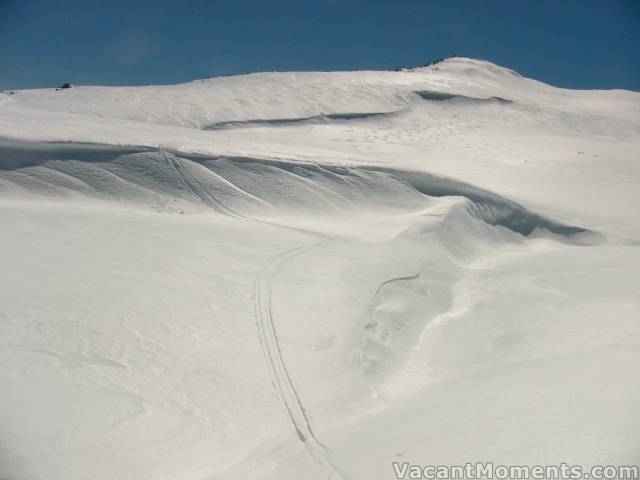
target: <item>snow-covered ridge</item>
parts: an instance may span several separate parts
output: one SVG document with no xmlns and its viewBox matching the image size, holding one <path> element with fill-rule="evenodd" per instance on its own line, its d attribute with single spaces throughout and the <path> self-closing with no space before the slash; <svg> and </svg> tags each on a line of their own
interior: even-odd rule
<svg viewBox="0 0 640 480">
<path fill-rule="evenodd" d="M 95 480 L 215 479 L 294 480 L 388 478 L 394 459 L 427 465 L 493 460 L 497 464 L 634 463 L 640 450 L 638 409 L 640 229 L 636 208 L 640 201 L 640 93 L 622 91 L 576 91 L 554 88 L 485 61 L 455 57 L 427 68 L 396 72 L 344 72 L 266 73 L 210 79 L 172 86 L 74 88 L 0 92 L 0 478 Z"/>
<path fill-rule="evenodd" d="M 455 57 L 428 68 L 397 72 L 266 73 L 216 78 L 172 86 L 126 87 L 77 87 L 59 90 L 35 90 L 0 93 L 0 139 L 36 142 L 69 142 L 141 147 L 215 157 L 240 157 L 333 165 L 385 165 L 452 177 L 541 208 L 548 214 L 567 219 L 578 214 L 578 222 L 596 230 L 605 216 L 618 215 L 629 200 L 630 190 L 605 192 L 615 207 L 608 209 L 588 192 L 594 189 L 567 170 L 555 189 L 568 188 L 575 192 L 567 205 L 571 212 L 558 211 L 559 202 L 547 197 L 545 184 L 550 181 L 549 169 L 597 168 L 594 164 L 602 164 L 616 172 L 638 171 L 626 148 L 636 149 L 640 138 L 640 93 L 620 91 L 574 91 L 555 88 L 523 77 L 489 62 Z M 511 180 L 520 177 L 524 167 L 530 180 L 525 188 Z M 632 234 L 621 217 L 617 233 Z M 491 164 L 492 176 L 485 174 Z"/>
<path fill-rule="evenodd" d="M 294 214 L 330 213 L 353 214 L 359 210 L 384 209 L 403 211 L 419 210 L 428 198 L 452 196 L 468 199 L 470 213 L 490 224 L 502 226 L 526 236 L 538 229 L 569 235 L 585 232 L 583 228 L 560 224 L 544 218 L 509 200 L 471 185 L 423 172 L 370 166 L 338 166 L 319 163 L 312 164 L 241 157 L 207 157 L 127 147 L 110 147 L 102 145 L 7 142 L 0 142 L 0 156 L 3 160 L 0 172 L 0 187 L 7 196 L 23 197 L 25 194 L 66 199 L 82 196 L 94 199 L 108 199 L 163 211 L 187 213 L 204 209 L 232 216 L 260 215 L 288 212 Z"/>
<path fill-rule="evenodd" d="M 2 107 L 136 121 L 194 128 L 201 128 L 218 123 L 303 118 L 321 116 L 392 112 L 407 108 L 413 103 L 417 92 L 431 91 L 480 97 L 499 96 L 528 105 L 539 105 L 543 108 L 559 107 L 558 99 L 571 102 L 572 108 L 593 109 L 593 103 L 603 99 L 616 103 L 606 113 L 624 118 L 631 107 L 631 112 L 638 113 L 638 94 L 624 91 L 600 92 L 562 90 L 524 78 L 507 69 L 484 61 L 461 58 L 452 58 L 429 68 L 398 72 L 316 72 L 262 73 L 207 79 L 173 86 L 111 87 L 81 86 L 63 90 L 51 89 L 16 91 L 11 95 L 4 93 Z"/>
</svg>

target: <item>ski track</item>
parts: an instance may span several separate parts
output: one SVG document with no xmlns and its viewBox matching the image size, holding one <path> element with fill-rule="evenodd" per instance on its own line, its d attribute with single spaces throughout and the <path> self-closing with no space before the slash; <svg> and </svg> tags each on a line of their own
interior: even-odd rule
<svg viewBox="0 0 640 480">
<path fill-rule="evenodd" d="M 269 368 L 272 384 L 276 390 L 298 436 L 307 451 L 323 470 L 329 480 L 346 480 L 346 478 L 328 458 L 328 449 L 316 438 L 303 405 L 297 392 L 284 362 L 271 310 L 271 297 L 273 281 L 279 267 L 287 261 L 312 249 L 320 247 L 322 243 L 311 244 L 282 252 L 270 258 L 262 267 L 256 276 L 255 293 L 257 330 L 263 352 Z M 214 210 L 242 220 L 251 221 L 310 235 L 322 239 L 332 239 L 316 232 L 244 216 L 230 209 L 216 199 L 200 186 L 198 181 L 187 171 L 179 160 L 172 154 L 164 153 L 166 160 L 175 170 L 188 189 Z"/>
<path fill-rule="evenodd" d="M 230 209 L 211 194 L 205 188 L 201 186 L 197 179 L 186 169 L 181 160 L 171 153 L 163 152 L 163 154 L 168 163 L 172 166 L 181 180 L 189 191 L 190 191 L 206 205 L 207 205 L 216 211 L 237 218 L 245 218 L 245 217 Z"/>
<path fill-rule="evenodd" d="M 319 441 L 315 435 L 303 405 L 290 376 L 284 361 L 271 309 L 271 298 L 274 279 L 280 266 L 300 255 L 321 246 L 321 242 L 311 245 L 299 247 L 285 251 L 270 258 L 263 266 L 256 276 L 255 293 L 257 328 L 261 345 L 267 362 L 272 382 L 284 406 L 298 437 L 311 457 L 322 467 L 327 478 L 333 480 L 347 480 L 344 474 L 328 459 L 329 449 Z"/>
</svg>

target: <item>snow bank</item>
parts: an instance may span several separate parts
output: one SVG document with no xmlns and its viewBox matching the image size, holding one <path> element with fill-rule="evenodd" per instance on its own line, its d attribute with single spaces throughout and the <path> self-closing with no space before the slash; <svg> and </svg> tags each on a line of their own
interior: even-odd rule
<svg viewBox="0 0 640 480">
<path fill-rule="evenodd" d="M 342 478 L 390 478 L 395 459 L 427 464 L 491 461 L 499 463 L 637 463 L 639 415 L 638 291 L 640 225 L 634 210 L 639 198 L 640 93 L 620 91 L 574 91 L 554 88 L 484 61 L 454 58 L 427 68 L 396 72 L 270 73 L 202 80 L 176 86 L 92 87 L 0 93 L 0 390 L 0 477 L 41 479 Z"/>
</svg>

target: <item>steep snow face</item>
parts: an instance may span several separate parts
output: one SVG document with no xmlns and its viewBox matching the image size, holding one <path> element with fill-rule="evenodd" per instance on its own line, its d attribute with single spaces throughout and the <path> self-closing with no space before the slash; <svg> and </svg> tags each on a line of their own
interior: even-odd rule
<svg viewBox="0 0 640 480">
<path fill-rule="evenodd" d="M 396 72 L 273 73 L 209 79 L 176 86 L 92 87 L 0 93 L 0 435 L 0 478 L 191 479 L 394 478 L 392 461 L 437 464 L 489 461 L 508 464 L 636 464 L 639 460 L 640 296 L 638 292 L 640 224 L 635 210 L 640 201 L 640 93 L 621 91 L 573 91 L 554 88 L 487 62 L 457 57 L 427 68 Z"/>
</svg>

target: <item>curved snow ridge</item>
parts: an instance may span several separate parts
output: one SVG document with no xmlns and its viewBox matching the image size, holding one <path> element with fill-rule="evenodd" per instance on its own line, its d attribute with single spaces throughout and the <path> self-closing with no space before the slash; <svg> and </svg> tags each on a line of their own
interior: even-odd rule
<svg viewBox="0 0 640 480">
<path fill-rule="evenodd" d="M 0 196 L 20 196 L 29 195 L 66 198 L 81 196 L 94 199 L 109 200 L 169 211 L 195 212 L 205 209 L 229 215 L 255 215 L 260 213 L 287 212 L 342 212 L 361 207 L 401 209 L 422 207 L 426 198 L 409 186 L 382 173 L 351 168 L 267 161 L 261 159 L 233 157 L 197 157 L 158 151 L 98 147 L 69 145 L 39 146 L 20 145 L 0 148 Z"/>
<path fill-rule="evenodd" d="M 241 157 L 210 157 L 141 148 L 85 144 L 36 144 L 17 142 L 1 142 L 0 147 L 0 194 L 6 196 L 36 195 L 66 198 L 78 196 L 149 206 L 162 210 L 186 212 L 207 209 L 227 215 L 242 216 L 273 212 L 296 213 L 338 213 L 361 209 L 385 209 L 408 212 L 423 210 L 435 197 L 464 197 L 467 212 L 491 225 L 504 227 L 525 236 L 541 228 L 562 236 L 583 233 L 585 229 L 547 219 L 504 197 L 465 183 L 423 172 L 371 166 L 339 166 L 323 164 L 312 164 Z"/>
<path fill-rule="evenodd" d="M 327 125 L 372 120 L 392 120 L 410 111 L 417 105 L 416 100 L 408 97 L 406 107 L 390 111 L 339 113 L 323 113 L 318 115 L 286 118 L 259 118 L 243 120 L 221 121 L 203 127 L 202 130 L 220 130 L 238 128 L 251 128 L 280 127 L 302 125 Z M 426 90 L 417 90 L 408 93 L 418 96 L 418 103 L 425 100 L 427 104 L 435 102 L 443 102 L 460 107 L 487 105 L 505 105 L 514 104 L 513 100 L 508 99 L 497 96 L 493 96 L 484 98 L 446 92 Z"/>
<path fill-rule="evenodd" d="M 397 81 L 407 76 L 397 72 L 286 72 L 282 73 L 260 73 L 198 80 L 184 84 L 163 86 L 117 87 L 81 86 L 63 90 L 48 89 L 19 91 L 10 97 L 3 95 L 8 106 L 28 112 L 48 111 L 63 114 L 71 113 L 85 116 L 137 121 L 146 123 L 198 128 L 222 122 L 277 118 L 299 118 L 346 112 L 372 112 L 393 111 L 406 107 L 412 88 Z M 413 81 L 423 79 L 411 77 Z"/>
<path fill-rule="evenodd" d="M 299 125 L 305 125 L 324 124 L 357 120 L 362 120 L 388 117 L 396 115 L 404 111 L 405 109 L 387 112 L 342 113 L 323 114 L 305 117 L 291 118 L 260 119 L 237 121 L 227 121 L 219 122 L 203 127 L 203 130 L 221 130 L 231 128 L 245 128 L 268 127 Z"/>
<path fill-rule="evenodd" d="M 496 96 L 482 98 L 444 92 L 432 91 L 416 91 L 415 93 L 424 100 L 429 101 L 455 101 L 458 103 L 473 105 L 479 105 L 487 103 L 493 103 L 503 105 L 507 105 L 515 102 L 512 100 Z"/>
<path fill-rule="evenodd" d="M 424 172 L 412 171 L 372 166 L 367 169 L 374 171 L 385 172 L 410 185 L 417 191 L 424 195 L 431 197 L 439 197 L 452 196 L 463 197 L 469 200 L 467 207 L 473 215 L 492 225 L 504 227 L 522 235 L 527 236 L 539 228 L 561 235 L 570 235 L 584 233 L 587 229 L 577 226 L 569 225 L 549 219 L 530 211 L 526 208 L 511 200 L 487 190 L 482 189 L 470 184 Z"/>
<path fill-rule="evenodd" d="M 398 110 L 374 112 L 330 113 L 325 113 L 309 116 L 286 118 L 259 118 L 243 120 L 221 121 L 202 127 L 203 130 L 220 130 L 238 128 L 253 128 L 276 127 L 303 125 L 326 125 L 361 121 L 393 119 L 409 111 L 415 106 L 417 102 L 408 100 L 407 106 Z M 482 98 L 453 93 L 427 90 L 418 90 L 410 93 L 415 94 L 419 99 L 428 103 L 437 102 L 445 102 L 459 107 L 487 105 L 505 105 L 514 104 L 513 100 L 508 99 L 497 96 Z"/>
<path fill-rule="evenodd" d="M 352 113 L 368 115 L 372 112 L 394 112 L 409 108 L 415 103 L 420 92 L 445 92 L 456 100 L 493 102 L 510 99 L 527 107 L 556 113 L 561 106 L 571 105 L 570 109 L 560 109 L 564 113 L 595 115 L 624 124 L 637 120 L 638 93 L 627 91 L 576 91 L 557 88 L 522 76 L 513 71 L 486 61 L 459 57 L 448 59 L 430 67 L 398 71 L 308 72 L 261 73 L 204 79 L 176 85 L 125 87 L 78 86 L 67 89 L 43 89 L 0 92 L 0 115 L 12 119 L 5 127 L 5 135 L 12 136 L 34 128 L 40 132 L 50 113 L 57 119 L 83 117 L 87 120 L 112 121 L 114 128 L 126 120 L 151 126 L 176 126 L 195 130 L 243 125 L 247 122 L 309 121 L 313 119 L 337 120 Z M 13 120 L 17 113 L 31 121 L 17 129 Z"/>
</svg>

